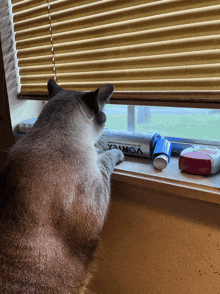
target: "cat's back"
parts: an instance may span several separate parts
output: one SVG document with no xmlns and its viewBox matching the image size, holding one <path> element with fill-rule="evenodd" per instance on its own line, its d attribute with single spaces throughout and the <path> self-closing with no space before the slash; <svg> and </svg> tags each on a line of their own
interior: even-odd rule
<svg viewBox="0 0 220 294">
<path fill-rule="evenodd" d="M 0 254 L 0 287 L 1 293 L 77 293 L 84 283 L 86 258 L 79 249 L 81 247 L 80 238 L 84 239 L 83 230 L 79 232 L 75 231 L 76 220 L 73 211 L 79 216 L 84 214 L 82 201 L 85 201 L 85 194 L 92 196 L 93 187 L 97 186 L 99 173 L 94 166 L 94 156 L 88 157 L 79 145 L 70 147 L 64 144 L 52 146 L 45 141 L 40 144 L 37 134 L 32 133 L 15 145 L 12 149 L 8 159 L 8 166 L 5 178 L 8 188 L 8 194 L 4 195 L 5 200 L 0 209 L 0 231 L 1 235 Z M 73 240 L 68 244 L 68 235 L 75 236 L 78 243 Z"/>
<path fill-rule="evenodd" d="M 64 137 L 62 140 L 62 134 L 57 134 L 57 136 L 52 136 L 49 132 L 46 134 L 38 129 L 33 129 L 32 131 L 14 145 L 9 155 L 8 160 L 11 173 L 9 174 L 9 178 L 13 177 L 14 178 L 26 181 L 23 185 L 35 186 L 35 181 L 39 188 L 44 182 L 47 187 L 49 187 L 60 184 L 64 181 L 71 181 L 72 188 L 76 182 L 86 176 L 92 178 L 100 175 L 97 163 L 97 154 L 94 146 L 86 146 L 78 140 L 67 141 Z"/>
</svg>

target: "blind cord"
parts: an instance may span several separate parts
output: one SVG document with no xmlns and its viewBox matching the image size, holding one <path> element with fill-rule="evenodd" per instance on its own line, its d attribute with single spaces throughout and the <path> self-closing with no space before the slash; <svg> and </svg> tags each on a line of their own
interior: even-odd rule
<svg viewBox="0 0 220 294">
<path fill-rule="evenodd" d="M 48 18 L 50 26 L 50 27 L 49 31 L 50 29 L 51 43 L 51 51 L 53 55 L 52 60 L 53 65 L 54 65 L 53 67 L 54 81 L 59 82 L 57 81 L 56 68 L 55 57 L 54 50 L 53 37 L 52 28 L 51 21 L 50 6 L 50 2 L 47 0 L 48 6 Z"/>
</svg>

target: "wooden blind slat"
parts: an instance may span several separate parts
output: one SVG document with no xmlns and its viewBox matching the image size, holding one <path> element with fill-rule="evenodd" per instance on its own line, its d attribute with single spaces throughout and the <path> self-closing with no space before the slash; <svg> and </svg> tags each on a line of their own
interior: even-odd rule
<svg viewBox="0 0 220 294">
<path fill-rule="evenodd" d="M 33 27 L 22 30 L 16 32 L 16 38 L 17 42 L 25 40 L 34 39 L 39 37 L 48 35 L 50 32 L 51 25 L 48 21 L 45 23 L 46 24 L 39 27 Z"/>
<path fill-rule="evenodd" d="M 185 28 L 186 33 L 189 29 L 189 34 L 191 34 L 192 30 L 196 30 L 195 34 L 196 33 L 205 29 L 210 29 L 210 33 L 214 30 L 218 30 L 219 20 L 217 16 L 218 10 L 215 11 L 216 20 L 206 21 L 194 23 L 187 24 L 178 24 L 176 23 L 173 27 L 173 18 L 178 18 L 178 15 L 174 16 L 169 14 L 170 15 L 164 15 L 160 17 L 161 24 L 158 29 L 158 19 L 154 17 L 145 17 L 132 20 L 125 21 L 108 24 L 94 26 L 87 28 L 81 28 L 80 21 L 74 20 L 66 22 L 51 24 L 53 35 L 59 41 L 67 41 L 68 37 L 74 39 L 83 39 L 88 36 L 93 37 L 91 36 L 97 37 L 106 35 L 136 32 L 146 30 L 150 33 L 157 32 L 166 32 L 170 30 L 175 35 Z M 47 19 L 47 24 L 45 25 L 33 27 L 23 30 L 17 30 L 16 34 L 16 38 L 19 42 L 19 40 L 33 39 L 35 37 L 45 36 L 49 32 L 50 26 Z"/>
<path fill-rule="evenodd" d="M 109 83 L 113 83 L 118 91 L 125 92 L 133 92 L 137 91 L 140 92 L 148 90 L 149 91 L 155 91 L 156 88 L 158 92 L 159 91 L 196 91 L 199 87 L 199 91 L 204 91 L 208 90 L 219 91 L 220 78 L 203 78 L 199 79 L 187 79 L 177 80 L 169 79 L 161 80 L 129 81 L 125 81 L 109 80 Z M 75 89 L 85 91 L 91 91 L 99 87 L 104 82 L 97 81 L 87 82 L 89 81 L 83 82 L 75 82 L 67 83 L 63 82 L 61 77 L 59 85 L 66 89 Z M 29 91 L 42 91 L 42 88 L 46 93 L 46 89 L 44 83 L 38 83 L 34 84 L 24 84 L 22 88 L 22 92 Z"/>
<path fill-rule="evenodd" d="M 34 18 L 30 20 L 26 20 L 16 23 L 15 21 L 14 26 L 15 32 L 17 32 L 21 30 L 31 29 L 31 28 L 39 26 L 39 23 L 41 26 L 45 26 L 48 25 L 49 21 L 48 15 L 45 15 L 41 16 Z"/>
<path fill-rule="evenodd" d="M 199 22 L 201 18 L 203 21 L 214 20 L 218 20 L 220 5 L 214 5 L 206 7 L 186 9 L 181 9 L 181 4 L 185 4 L 185 1 L 179 1 L 180 6 L 172 4 L 175 2 L 170 0 L 168 1 L 161 1 L 163 7 L 159 10 L 155 3 L 156 14 L 153 13 L 154 9 L 147 4 L 126 8 L 107 11 L 105 10 L 99 13 L 95 10 L 98 7 L 94 7 L 94 12 L 87 8 L 81 12 L 80 6 L 71 10 L 67 9 L 59 13 L 50 13 L 51 21 L 52 25 L 58 23 L 59 27 L 63 23 L 65 24 L 70 21 L 73 24 L 68 28 L 73 27 L 78 30 L 81 26 L 90 27 L 95 25 L 107 24 L 145 17 L 149 17 L 149 22 L 153 22 L 155 27 L 162 26 L 162 24 L 158 22 L 158 18 L 164 23 L 172 24 L 192 22 Z M 34 10 L 27 11 L 27 20 L 23 15 L 19 18 L 15 13 L 14 19 L 16 32 L 17 31 L 37 26 L 40 22 L 43 26 L 48 19 L 48 5 L 45 5 L 38 7 Z M 174 7 L 172 12 L 168 12 L 167 4 L 162 2 L 171 2 L 172 7 Z M 41 16 L 37 16 L 39 8 L 43 11 Z M 74 22 L 79 24 L 77 26 L 73 26 Z M 118 0 L 113 2 L 119 2 Z"/>
<path fill-rule="evenodd" d="M 16 13 L 21 12 L 19 11 L 24 11 L 28 9 L 35 9 L 36 5 L 40 6 L 47 3 L 47 0 L 39 0 L 35 1 L 31 0 L 27 0 L 23 1 L 13 1 L 14 5 L 13 6 L 13 12 Z"/>
<path fill-rule="evenodd" d="M 142 17 L 147 17 L 160 16 L 164 14 L 170 14 L 182 16 L 182 21 L 186 21 L 184 17 L 187 13 L 189 16 L 191 21 L 199 21 L 193 18 L 193 15 L 197 15 L 197 17 L 210 19 L 211 16 L 216 20 L 217 16 L 212 13 L 219 9 L 218 5 L 211 5 L 201 1 L 198 8 L 198 1 L 192 0 L 189 10 L 189 3 L 187 0 L 175 1 L 170 0 L 153 2 L 154 3 L 148 3 L 137 5 L 136 2 L 132 1 L 131 7 L 127 7 L 120 8 L 121 1 L 108 0 L 110 1 L 103 1 L 97 2 L 93 5 L 87 6 L 82 6 L 53 13 L 51 4 L 51 14 L 52 22 L 54 23 L 73 19 L 74 14 L 74 19 L 87 17 L 87 18 L 96 16 L 97 20 L 101 18 L 103 22 L 108 23 L 114 22 L 117 20 L 121 21 L 124 20 L 136 19 Z M 125 1 L 129 3 L 128 6 L 130 5 L 130 1 Z M 109 5 L 109 2 L 113 4 L 114 5 Z M 177 18 L 175 21 L 179 21 Z"/>
<path fill-rule="evenodd" d="M 93 42 L 93 39 L 104 46 L 104 42 L 108 42 L 115 45 L 118 44 L 128 44 L 139 43 L 143 42 L 143 39 L 149 42 L 156 41 L 162 41 L 167 40 L 188 38 L 190 35 L 190 38 L 194 37 L 210 35 L 217 35 L 220 31 L 220 21 L 211 21 L 207 22 L 199 23 L 187 25 L 183 25 L 158 29 L 135 32 L 135 27 L 129 26 L 131 32 L 122 34 L 119 33 L 128 31 L 122 27 L 121 29 L 120 25 L 106 26 L 94 29 L 89 29 L 57 34 L 53 34 L 53 43 L 63 46 L 67 43 L 83 40 L 85 44 L 86 43 Z M 39 46 L 39 42 L 43 46 L 47 45 L 49 40 L 51 39 L 51 35 L 45 34 L 43 35 L 45 36 L 26 39 L 22 41 L 17 41 L 17 49 L 36 47 Z M 146 28 L 143 24 L 141 28 Z"/>
<path fill-rule="evenodd" d="M 76 82 L 86 81 L 90 81 L 94 80 L 107 83 L 110 80 L 128 81 L 139 80 L 146 80 L 153 79 L 151 80 L 160 79 L 167 79 L 168 75 L 169 78 L 174 80 L 185 79 L 193 79 L 207 77 L 218 77 L 219 72 L 220 64 L 215 64 L 211 65 L 201 65 L 169 67 L 146 69 L 121 70 L 103 71 L 82 72 L 78 73 L 60 73 L 58 68 L 56 72 L 58 78 L 64 82 L 70 82 L 74 80 Z M 29 83 L 43 82 L 48 74 L 42 74 L 40 75 L 31 75 L 23 76 L 21 79 L 22 84 Z"/>
<path fill-rule="evenodd" d="M 214 6 L 210 6 L 207 10 L 204 8 L 197 9 L 193 9 L 185 11 L 168 13 L 160 13 L 156 15 L 148 15 L 147 17 L 146 11 L 137 11 L 141 13 L 136 19 L 132 13 L 132 17 L 129 12 L 125 13 L 124 17 L 117 16 L 115 11 L 101 14 L 90 15 L 86 17 L 77 18 L 77 16 L 69 20 L 55 21 L 52 17 L 52 26 L 54 33 L 64 32 L 69 31 L 73 28 L 76 30 L 90 28 L 95 30 L 97 26 L 110 25 L 120 25 L 120 24 L 124 25 L 126 31 L 126 25 L 129 32 L 129 28 L 133 23 L 137 23 L 137 31 L 142 29 L 140 23 L 144 21 L 144 26 L 148 29 L 162 28 L 168 26 L 185 24 L 211 20 L 219 20 L 218 14 L 219 12 L 219 5 Z"/>
<path fill-rule="evenodd" d="M 139 70 L 141 68 L 154 68 L 159 66 L 160 64 L 161 68 L 171 66 L 179 66 L 200 65 L 198 64 L 208 65 L 220 63 L 220 50 L 207 50 L 201 52 L 199 51 L 191 52 L 187 54 L 185 53 L 170 54 L 151 56 L 144 56 L 129 58 L 108 59 L 104 60 L 88 61 L 80 62 L 64 63 L 56 64 L 57 71 L 61 73 L 88 72 L 94 71 L 113 70 L 116 68 L 125 69 L 136 69 L 138 63 Z M 37 59 L 29 61 L 26 59 L 20 61 L 21 66 L 20 73 L 22 75 L 30 75 L 43 74 L 49 72 L 53 66 L 48 66 L 49 60 L 45 58 L 41 60 Z M 28 66 L 26 65 L 37 63 L 39 65 Z"/>
<path fill-rule="evenodd" d="M 63 0 L 65 1 L 55 1 L 51 2 L 51 14 L 56 13 L 60 14 L 61 10 L 65 15 L 68 10 L 71 12 L 74 11 L 75 14 L 82 16 L 88 15 L 94 13 L 95 10 L 97 14 L 104 11 L 111 11 L 111 10 L 127 8 L 129 6 L 133 6 L 144 5 L 148 4 L 149 5 L 155 5 L 155 4 L 160 2 L 164 2 L 164 0 L 163 1 L 141 0 L 136 0 L 135 2 L 132 0 L 123 0 L 117 1 L 113 0 L 87 1 L 80 1 L 77 3 L 72 3 L 68 0 Z M 166 0 L 166 3 L 170 2 L 170 0 Z"/>
<path fill-rule="evenodd" d="M 22 10 L 22 11 L 15 14 L 14 15 L 14 22 L 17 23 L 20 21 L 22 22 L 26 21 L 27 22 L 31 17 L 31 19 L 36 18 L 43 15 L 44 17 L 45 13 L 47 15 L 48 10 L 48 6 L 47 1 L 45 4 L 41 5 L 35 5 L 29 9 L 25 10 Z"/>
<path fill-rule="evenodd" d="M 105 55 L 114 54 L 114 57 L 117 56 L 123 57 L 132 55 L 134 56 L 139 53 L 139 54 L 143 55 L 143 52 L 147 52 L 147 55 L 163 54 L 172 52 L 174 53 L 190 51 L 198 51 L 198 49 L 203 50 L 219 49 L 220 43 L 220 35 L 215 35 L 213 36 L 181 39 L 165 41 L 157 42 L 153 42 L 135 45 L 136 41 L 134 40 L 128 41 L 120 46 L 120 39 L 114 39 L 119 42 L 118 46 L 114 47 L 115 43 L 109 44 L 109 40 L 103 39 L 102 42 L 98 40 L 94 39 L 76 42 L 71 42 L 63 44 L 54 44 L 53 46 L 55 54 L 58 52 L 61 53 L 67 53 L 71 51 L 76 52 L 84 53 L 86 56 L 86 51 L 92 50 L 93 51 L 95 50 L 94 54 L 101 54 Z M 26 49 L 22 49 L 18 51 L 18 58 L 41 56 L 51 54 L 51 46 L 49 45 L 47 46 L 35 47 Z"/>
</svg>

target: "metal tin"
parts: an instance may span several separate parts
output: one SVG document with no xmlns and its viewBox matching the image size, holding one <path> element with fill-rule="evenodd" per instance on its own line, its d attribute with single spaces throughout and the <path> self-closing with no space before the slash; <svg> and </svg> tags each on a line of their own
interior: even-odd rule
<svg viewBox="0 0 220 294">
<path fill-rule="evenodd" d="M 122 150 L 122 152 L 126 155 L 136 156 L 141 157 L 152 158 L 156 142 L 161 137 L 158 133 L 152 132 L 133 132 L 123 131 L 113 130 L 109 130 L 105 128 L 104 131 L 103 135 L 107 138 L 108 142 L 109 149 L 113 149 L 113 148 Z"/>
</svg>

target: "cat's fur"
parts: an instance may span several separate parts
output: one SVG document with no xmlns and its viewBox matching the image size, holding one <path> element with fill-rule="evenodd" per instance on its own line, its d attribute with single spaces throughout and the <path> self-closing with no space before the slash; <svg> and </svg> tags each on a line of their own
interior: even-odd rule
<svg viewBox="0 0 220 294">
<path fill-rule="evenodd" d="M 49 80 L 48 87 L 50 99 L 43 110 L 30 132 L 14 145 L 9 155 L 7 168 L 4 174 L 7 194 L 1 198 L 0 223 L 1 238 L 0 243 L 0 293 L 41 293 L 86 293 L 86 285 L 90 278 L 100 235 L 108 209 L 110 194 L 110 176 L 116 164 L 120 163 L 125 157 L 120 150 L 112 149 L 98 154 L 94 145 L 102 133 L 106 117 L 102 111 L 104 104 L 109 101 L 114 89 L 113 85 L 108 84 L 102 86 L 94 92 L 84 92 L 63 90 L 54 81 Z M 105 151 L 100 139 L 96 147 Z"/>
</svg>

